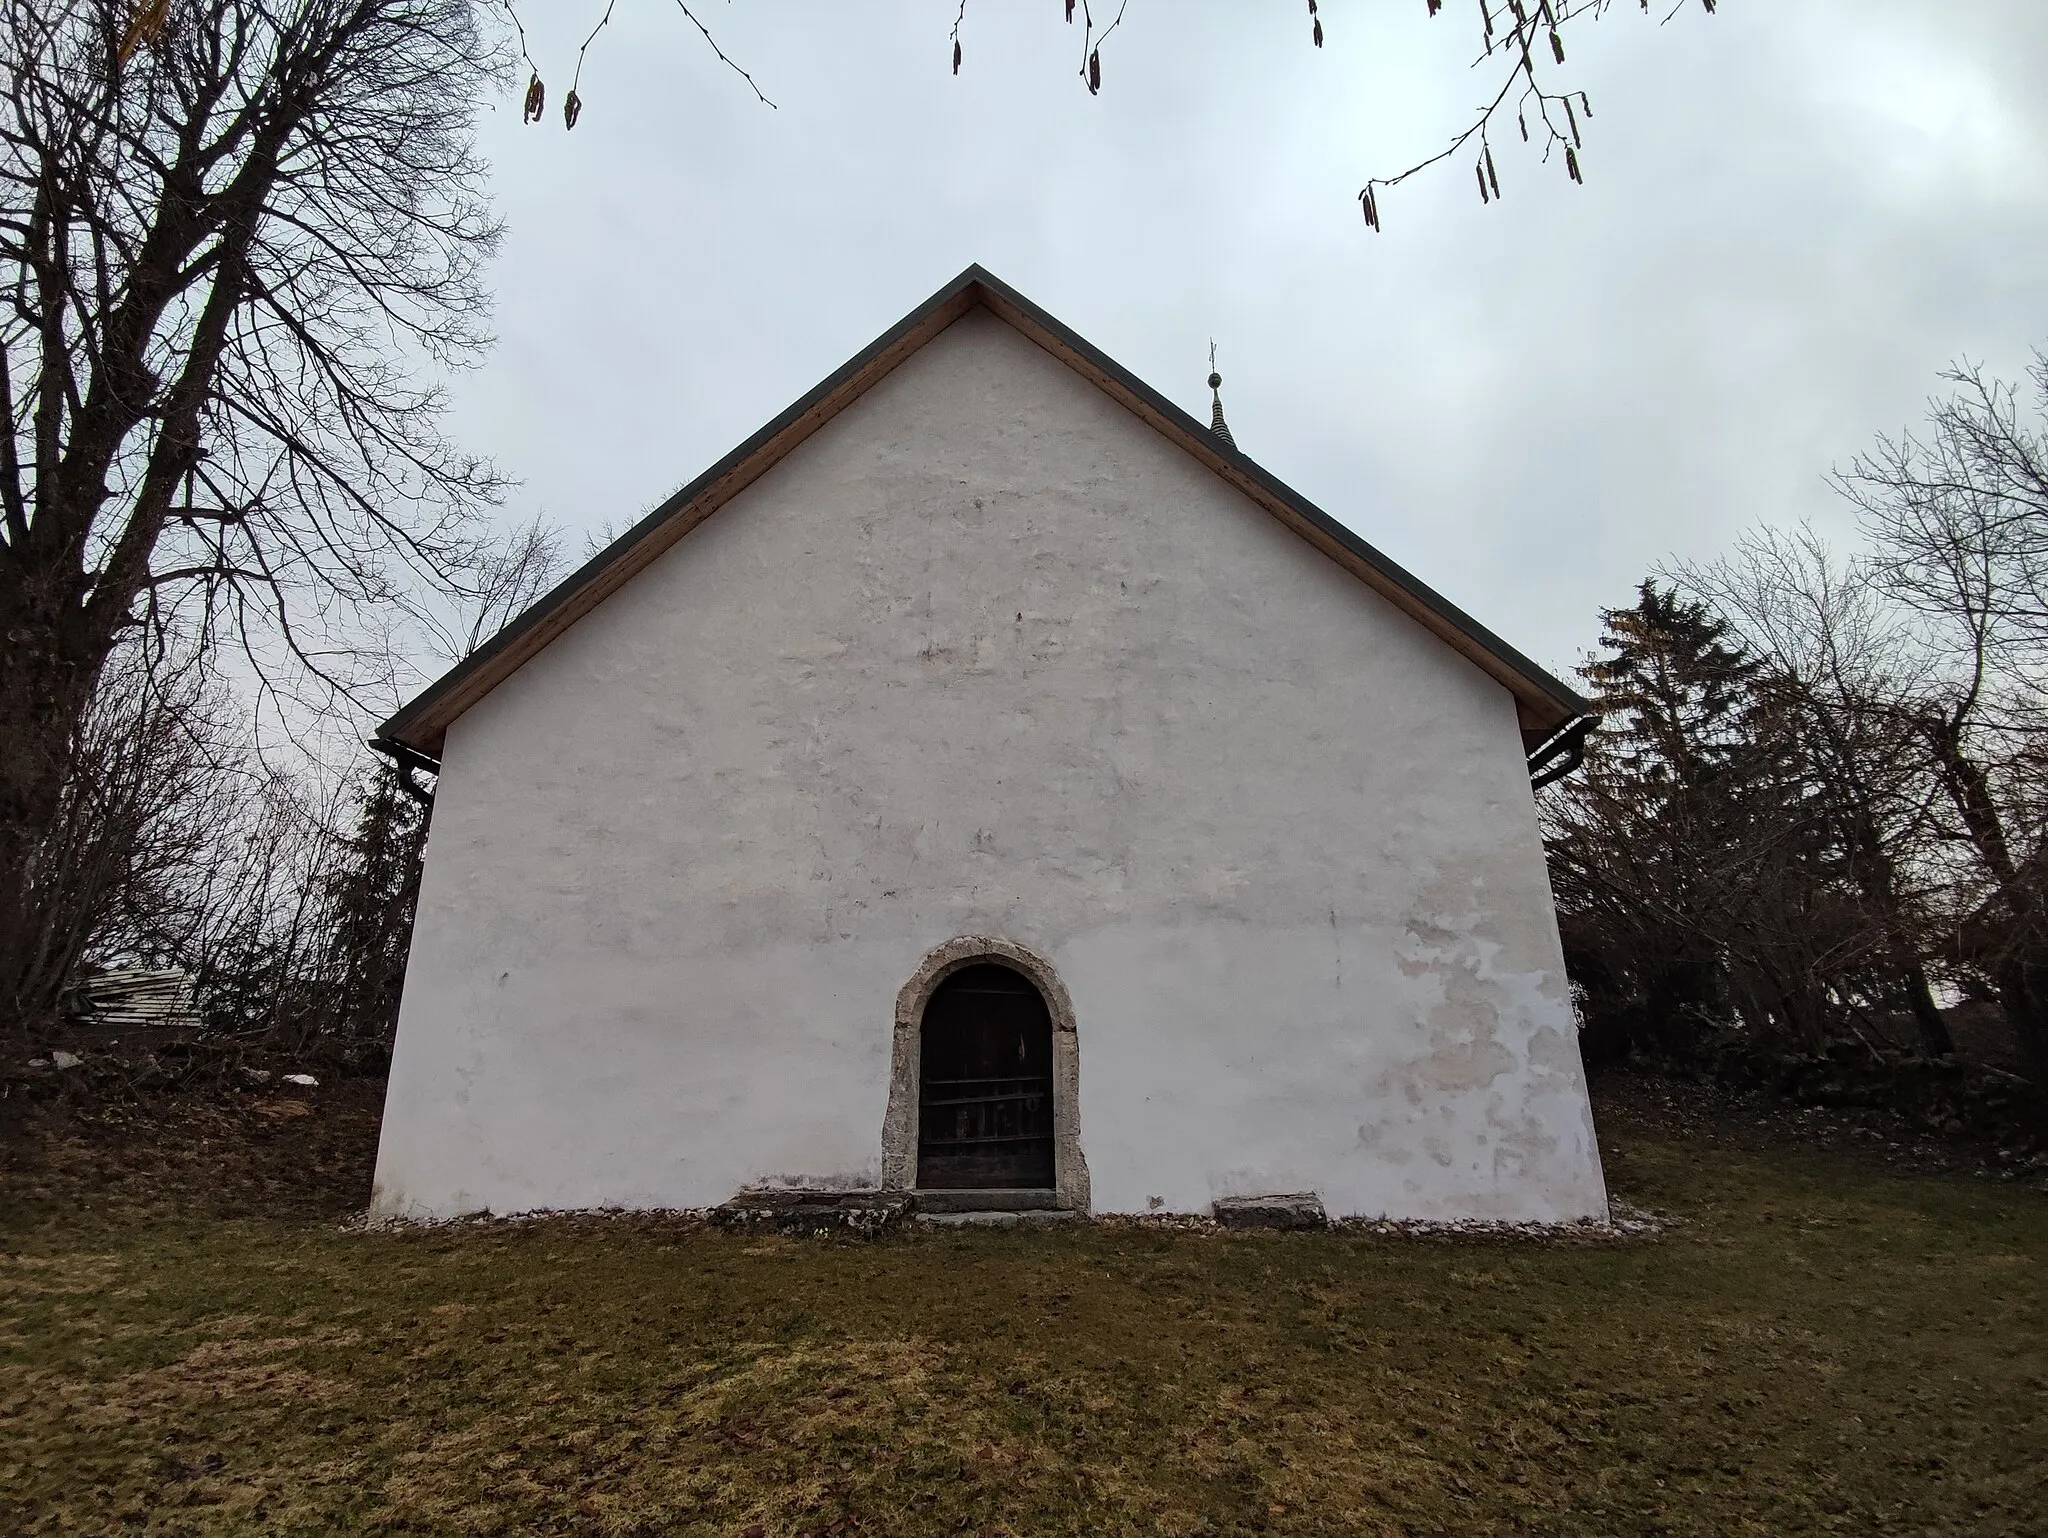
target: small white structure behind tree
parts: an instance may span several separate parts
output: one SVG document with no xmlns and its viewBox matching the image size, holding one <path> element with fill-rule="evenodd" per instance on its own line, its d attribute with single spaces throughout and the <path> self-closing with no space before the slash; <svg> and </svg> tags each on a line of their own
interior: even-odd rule
<svg viewBox="0 0 2048 1538">
<path fill-rule="evenodd" d="M 1010 289 L 972 268 L 387 723 L 387 741 L 441 766 L 377 1167 L 376 1210 L 393 1216 L 596 1206 L 707 1207 L 750 1188 L 1023 1188 L 1082 1211 L 1202 1211 L 1222 1198 L 1313 1191 L 1332 1214 L 1551 1221 L 1605 1215 L 1604 1192 L 1534 808 L 1530 770 L 1575 741 L 1585 702 Z"/>
</svg>

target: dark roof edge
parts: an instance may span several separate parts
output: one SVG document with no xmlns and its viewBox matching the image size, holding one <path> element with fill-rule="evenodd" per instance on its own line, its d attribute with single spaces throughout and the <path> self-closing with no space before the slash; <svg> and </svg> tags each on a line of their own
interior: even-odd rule
<svg viewBox="0 0 2048 1538">
<path fill-rule="evenodd" d="M 412 698 L 379 727 L 377 735 L 426 753 L 429 742 L 411 740 L 410 733 L 441 704 L 551 619 L 580 592 L 605 580 L 628 554 L 685 509 L 733 475 L 920 330 L 942 331 L 979 299 L 976 289 L 1019 315 L 1254 484 L 1423 608 L 1432 611 L 1570 716 L 1589 712 L 1589 702 L 1243 453 L 1213 437 L 1205 425 L 1017 291 L 977 264 L 971 265 L 719 461 L 670 496 L 551 589 L 485 643 Z M 438 731 L 430 743 L 438 757 Z"/>
<path fill-rule="evenodd" d="M 1422 605 L 1434 611 L 1573 714 L 1585 714 L 1593 708 L 1588 700 L 1428 586 L 1356 533 L 1243 453 L 1233 442 L 1219 438 L 1203 423 L 1028 299 L 976 265 L 962 276 L 976 280 L 1057 338 L 1194 439 L 1218 455 Z"/>
<path fill-rule="evenodd" d="M 519 616 L 402 707 L 379 728 L 379 736 L 403 741 L 403 730 L 535 628 L 569 598 L 611 568 L 616 559 L 795 424 L 949 302 L 965 299 L 982 274 L 974 265 L 925 300 L 883 334 L 699 476 L 684 485 L 529 606 Z"/>
</svg>

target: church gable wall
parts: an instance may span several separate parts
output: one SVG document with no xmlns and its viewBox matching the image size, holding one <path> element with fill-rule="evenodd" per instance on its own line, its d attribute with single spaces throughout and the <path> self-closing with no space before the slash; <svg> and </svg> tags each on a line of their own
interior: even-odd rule
<svg viewBox="0 0 2048 1538">
<path fill-rule="evenodd" d="M 717 1203 L 747 1184 L 880 1182 L 897 996 L 924 956 L 956 935 L 1002 936 L 1050 962 L 1073 1003 L 1081 1145 L 1097 1210 L 1204 1210 L 1217 1196 L 1316 1189 L 1332 1212 L 1545 1218 L 1597 1212 L 1604 1204 L 1514 708 L 1507 691 L 993 316 L 972 311 L 470 710 L 449 730 L 380 1157 L 378 1203 L 389 1212 Z"/>
</svg>

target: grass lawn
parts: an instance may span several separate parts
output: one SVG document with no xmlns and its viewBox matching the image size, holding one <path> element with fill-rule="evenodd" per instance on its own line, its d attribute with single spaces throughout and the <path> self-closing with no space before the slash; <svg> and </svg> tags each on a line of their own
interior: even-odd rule
<svg viewBox="0 0 2048 1538">
<path fill-rule="evenodd" d="M 1566 1245 L 1294 1235 L 1223 1237 L 1101 1226 L 1061 1232 L 929 1231 L 869 1244 L 746 1238 L 639 1218 L 349 1234 L 312 1197 L 276 1199 L 268 1217 L 100 1199 L 10 1171 L 0 1202 L 0 1532 L 1113 1533 L 2048 1534 L 2048 1202 L 2039 1191 L 1968 1178 L 1900 1175 L 1848 1154 L 1703 1145 L 1651 1124 L 1605 1117 L 1603 1138 L 1614 1191 L 1683 1222 L 1658 1240 Z"/>
</svg>

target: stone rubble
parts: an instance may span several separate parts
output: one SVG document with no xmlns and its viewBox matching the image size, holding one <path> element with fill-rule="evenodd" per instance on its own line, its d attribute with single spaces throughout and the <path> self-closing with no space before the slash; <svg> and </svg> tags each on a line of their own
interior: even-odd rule
<svg viewBox="0 0 2048 1538">
<path fill-rule="evenodd" d="M 1588 1220 L 1558 1223 L 1526 1223 L 1480 1220 L 1427 1221 L 1360 1218 L 1340 1219 L 1332 1226 L 1343 1232 L 1424 1238 L 1434 1237 L 1563 1241 L 1603 1240 L 1654 1237 L 1678 1221 L 1610 1199 L 1608 1221 Z"/>
<path fill-rule="evenodd" d="M 1073 1225 L 1224 1236 L 1274 1227 L 1264 1223 L 1230 1223 L 1210 1215 L 1174 1213 L 1084 1215 L 1070 1210 L 919 1212 L 913 1192 L 775 1190 L 743 1191 L 722 1206 L 706 1209 L 592 1209 L 532 1211 L 498 1215 L 482 1210 L 443 1219 L 376 1217 L 361 1212 L 343 1225 L 346 1231 L 367 1232 L 548 1221 L 556 1223 L 631 1220 L 800 1237 L 878 1238 L 914 1225 L 930 1228 L 1026 1228 L 1044 1230 Z M 1402 1239 L 1507 1240 L 1540 1243 L 1595 1243 L 1652 1239 L 1679 1223 L 1678 1219 L 1611 1200 L 1609 1220 L 1549 1224 L 1481 1221 L 1433 1221 L 1325 1216 L 1316 1229 L 1339 1236 Z M 1310 1231 L 1305 1224 L 1293 1224 L 1293 1231 Z"/>
<path fill-rule="evenodd" d="M 795 1189 L 744 1190 L 712 1212 L 712 1221 L 720 1227 L 808 1236 L 844 1233 L 870 1238 L 899 1227 L 914 1211 L 914 1198 L 908 1193 L 873 1191 L 822 1191 Z"/>
<path fill-rule="evenodd" d="M 1314 1230 L 1330 1227 L 1330 1220 L 1318 1196 L 1310 1192 L 1223 1198 L 1213 1204 L 1212 1212 L 1217 1224 L 1226 1229 Z"/>
</svg>

